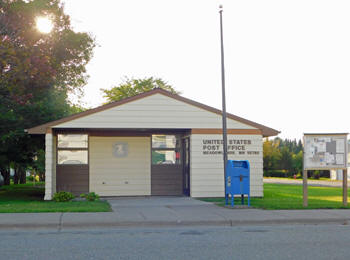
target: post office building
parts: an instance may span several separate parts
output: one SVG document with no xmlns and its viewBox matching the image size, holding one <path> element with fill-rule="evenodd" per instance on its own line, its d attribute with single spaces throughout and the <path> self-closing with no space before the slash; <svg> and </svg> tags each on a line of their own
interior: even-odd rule
<svg viewBox="0 0 350 260">
<path fill-rule="evenodd" d="M 28 134 L 45 134 L 46 155 L 45 162 L 45 200 L 51 200 L 54 193 L 60 191 L 69 191 L 77 195 L 88 192 L 94 192 L 102 196 L 134 196 L 167 195 L 199 197 L 224 197 L 224 189 L 222 125 L 222 112 L 216 109 L 161 89 L 154 90 L 86 111 L 29 129 Z M 227 117 L 228 149 L 228 159 L 249 160 L 251 169 L 250 180 L 252 196 L 263 196 L 263 138 L 277 135 L 279 131 L 228 113 Z"/>
</svg>

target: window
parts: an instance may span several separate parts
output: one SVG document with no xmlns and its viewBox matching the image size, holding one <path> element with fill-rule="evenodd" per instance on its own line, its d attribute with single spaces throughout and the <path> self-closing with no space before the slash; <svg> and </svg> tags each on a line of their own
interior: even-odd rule
<svg viewBox="0 0 350 260">
<path fill-rule="evenodd" d="M 88 148 L 88 137 L 87 135 L 73 134 L 58 134 L 58 148 Z"/>
<path fill-rule="evenodd" d="M 172 135 L 153 135 L 152 138 L 152 148 L 175 148 L 177 144 L 176 140 L 177 142 L 176 136 Z"/>
<path fill-rule="evenodd" d="M 180 158 L 180 140 L 179 136 L 173 135 L 152 135 L 152 164 L 156 165 L 161 164 L 179 164 L 181 163 Z"/>
<path fill-rule="evenodd" d="M 88 164 L 88 135 L 84 134 L 58 134 L 57 141 L 57 164 L 64 165 L 70 165 L 74 164 L 75 165 Z"/>
<path fill-rule="evenodd" d="M 59 150 L 58 153 L 58 164 L 87 164 L 87 150 Z"/>
</svg>

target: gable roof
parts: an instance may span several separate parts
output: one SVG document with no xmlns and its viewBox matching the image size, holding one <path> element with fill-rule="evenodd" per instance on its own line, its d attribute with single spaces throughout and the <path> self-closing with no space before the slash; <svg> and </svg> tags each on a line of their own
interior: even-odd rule
<svg viewBox="0 0 350 260">
<path fill-rule="evenodd" d="M 57 120 L 46 123 L 29 129 L 26 131 L 30 134 L 45 134 L 47 129 L 66 122 L 83 117 L 96 113 L 118 106 L 137 100 L 153 95 L 158 93 L 183 102 L 216 114 L 222 115 L 222 111 L 212 107 L 203 104 L 183 97 L 179 95 L 174 94 L 162 89 L 158 88 L 147 92 L 139 94 L 135 96 L 127 98 L 104 105 L 85 111 Z M 261 130 L 263 137 L 278 135 L 279 131 L 257 123 L 248 120 L 229 113 L 227 113 L 227 118 L 232 119 L 237 121 L 251 126 Z"/>
</svg>

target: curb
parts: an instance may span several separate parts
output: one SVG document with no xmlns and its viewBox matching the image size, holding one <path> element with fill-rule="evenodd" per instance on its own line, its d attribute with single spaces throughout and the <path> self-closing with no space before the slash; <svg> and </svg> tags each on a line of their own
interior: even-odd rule
<svg viewBox="0 0 350 260">
<path fill-rule="evenodd" d="M 52 228 L 60 230 L 67 228 L 90 228 L 95 227 L 95 228 L 118 227 L 177 227 L 200 226 L 230 226 L 235 227 L 239 226 L 256 225 L 284 225 L 288 224 L 293 225 L 306 225 L 329 224 L 350 225 L 350 219 L 346 219 L 342 218 L 338 219 L 330 218 L 325 219 L 297 219 L 253 220 L 231 220 L 209 221 L 150 221 L 134 222 L 130 221 L 120 222 L 101 222 L 79 223 L 74 223 L 36 224 L 27 224 L 23 223 L 15 224 L 0 224 L 0 230 L 11 229 L 27 229 L 48 228 Z"/>
</svg>

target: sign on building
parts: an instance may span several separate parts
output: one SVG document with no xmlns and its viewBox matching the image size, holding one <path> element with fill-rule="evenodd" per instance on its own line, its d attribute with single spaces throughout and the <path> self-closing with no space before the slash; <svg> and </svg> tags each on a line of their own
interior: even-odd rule
<svg viewBox="0 0 350 260">
<path fill-rule="evenodd" d="M 127 157 L 128 153 L 128 143 L 124 142 L 117 142 L 113 144 L 113 152 L 114 156 L 118 158 Z"/>
</svg>

